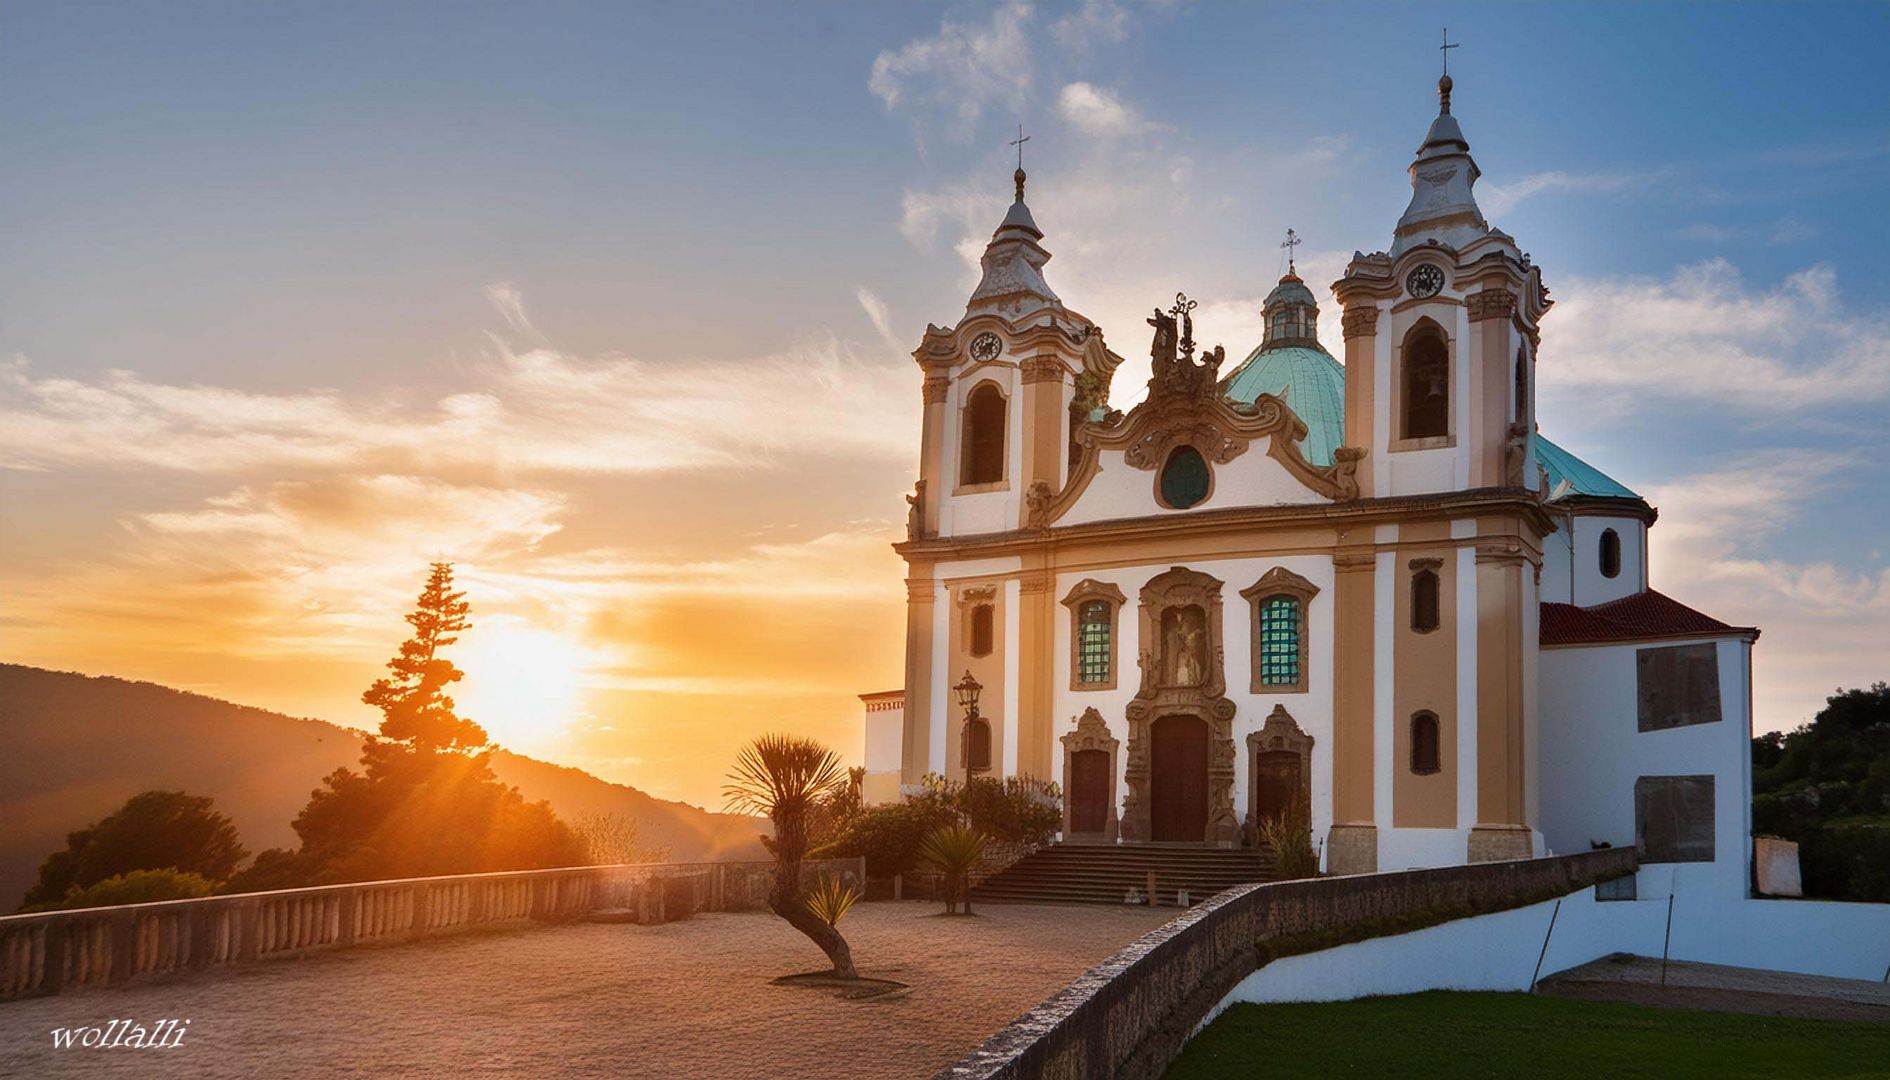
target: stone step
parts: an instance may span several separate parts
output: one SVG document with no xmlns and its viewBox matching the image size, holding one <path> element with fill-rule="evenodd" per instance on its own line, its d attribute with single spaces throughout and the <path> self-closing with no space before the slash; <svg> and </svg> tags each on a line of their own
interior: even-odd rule
<svg viewBox="0 0 1890 1080">
<path fill-rule="evenodd" d="M 1178 893 L 1185 890 L 1193 904 L 1233 886 L 1278 877 L 1272 852 L 1264 849 L 1223 849 L 1198 846 L 1055 844 L 1035 852 L 978 885 L 972 892 L 973 901 L 1049 903 L 1122 904 L 1125 894 L 1146 890 L 1149 874 L 1155 875 L 1157 903 L 1166 906 L 1176 905 Z"/>
</svg>

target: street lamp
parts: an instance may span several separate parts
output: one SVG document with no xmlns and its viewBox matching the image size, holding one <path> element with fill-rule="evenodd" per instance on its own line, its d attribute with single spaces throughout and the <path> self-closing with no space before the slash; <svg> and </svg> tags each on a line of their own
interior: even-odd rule
<svg viewBox="0 0 1890 1080">
<path fill-rule="evenodd" d="M 982 687 L 967 669 L 963 679 L 953 687 L 958 703 L 964 710 L 964 733 L 963 754 L 965 762 L 966 796 L 968 801 L 972 777 L 973 722 L 979 719 L 978 702 Z"/>
</svg>

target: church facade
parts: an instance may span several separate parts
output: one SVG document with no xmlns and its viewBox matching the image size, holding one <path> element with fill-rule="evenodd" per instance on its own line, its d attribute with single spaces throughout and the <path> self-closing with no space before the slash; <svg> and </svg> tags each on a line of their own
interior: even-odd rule
<svg viewBox="0 0 1890 1080">
<path fill-rule="evenodd" d="M 1539 326 L 1552 307 L 1540 268 L 1477 208 L 1477 170 L 1443 79 L 1438 112 L 1409 170 L 1412 196 L 1386 251 L 1356 255 L 1332 290 L 1343 309 L 1341 356 L 1319 341 L 1315 295 L 1291 270 L 1265 300 L 1264 340 L 1236 365 L 1193 341 L 1192 303 L 1179 296 L 1150 315 L 1152 372 L 1145 400 L 1123 413 L 1108 404 L 1120 354 L 1047 284 L 1045 239 L 1024 199 L 1024 178 L 982 258 L 982 278 L 955 326 L 930 326 L 914 355 L 924 374 L 919 483 L 910 498 L 904 690 L 866 695 L 868 798 L 891 800 L 929 774 L 1040 777 L 1063 787 L 1066 841 L 1251 844 L 1255 822 L 1285 814 L 1308 822 L 1328 872 L 1343 873 L 1523 857 L 1602 844 L 1641 844 L 1645 861 L 1704 864 L 1688 871 L 1745 874 L 1751 648 L 1758 630 L 1716 621 L 1648 588 L 1646 532 L 1658 515 L 1642 498 L 1542 436 L 1535 421 Z M 975 718 L 954 693 L 968 678 L 980 687 Z"/>
</svg>

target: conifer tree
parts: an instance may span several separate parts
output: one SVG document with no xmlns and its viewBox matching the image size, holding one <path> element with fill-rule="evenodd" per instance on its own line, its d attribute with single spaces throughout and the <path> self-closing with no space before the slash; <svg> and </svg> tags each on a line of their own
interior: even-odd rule
<svg viewBox="0 0 1890 1080">
<path fill-rule="evenodd" d="M 487 744 L 487 734 L 476 722 L 457 716 L 453 699 L 445 693 L 446 688 L 463 677 L 463 672 L 440 654 L 440 650 L 457 642 L 458 635 L 472 626 L 467 618 L 470 608 L 463 592 L 452 591 L 453 575 L 451 563 L 435 562 L 414 610 L 405 617 L 415 631 L 386 666 L 394 676 L 379 679 L 363 694 L 363 702 L 380 710 L 384 716 L 379 730 L 384 738 L 404 743 L 414 750 L 431 752 L 474 751 Z"/>
</svg>

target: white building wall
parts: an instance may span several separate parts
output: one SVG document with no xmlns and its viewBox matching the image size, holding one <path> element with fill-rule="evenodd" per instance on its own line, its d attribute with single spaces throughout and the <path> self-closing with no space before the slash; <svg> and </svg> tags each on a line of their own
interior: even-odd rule
<svg viewBox="0 0 1890 1080">
<path fill-rule="evenodd" d="M 1184 511 L 1165 508 L 1157 500 L 1158 470 L 1142 470 L 1127 464 L 1121 451 L 1101 451 L 1099 457 L 1100 471 L 1092 478 L 1079 499 L 1056 521 L 1059 526 L 1107 520 L 1187 515 L 1209 510 L 1259 506 L 1328 503 L 1332 500 L 1307 488 L 1268 453 L 1270 438 L 1256 440 L 1242 455 L 1225 464 L 1210 464 L 1213 479 L 1208 499 Z"/>
<path fill-rule="evenodd" d="M 990 364 L 968 375 L 955 375 L 949 385 L 946 404 L 948 420 L 942 446 L 938 532 L 942 537 L 1012 530 L 1020 519 L 1023 428 L 1019 369 L 1013 366 Z M 1006 397 L 1006 489 L 960 495 L 954 494 L 960 477 L 966 401 L 971 391 L 987 381 L 998 385 Z"/>
<path fill-rule="evenodd" d="M 896 801 L 899 796 L 901 776 L 904 715 L 904 707 L 874 708 L 869 706 L 864 713 L 864 740 L 863 765 L 867 772 L 862 787 L 866 802 L 873 803 Z"/>
<path fill-rule="evenodd" d="M 1542 778 L 1542 830 L 1549 851 L 1564 854 L 1587 850 L 1594 841 L 1622 847 L 1635 845 L 1635 782 L 1640 776 L 1711 775 L 1715 778 L 1715 861 L 1648 865 L 1640 871 L 1642 894 L 1670 889 L 1682 897 L 1693 892 L 1742 897 L 1748 893 L 1750 853 L 1750 644 L 1740 639 L 1697 639 L 1540 650 L 1540 731 L 1538 760 Z M 1637 650 L 1643 648 L 1690 644 L 1712 641 L 1717 647 L 1722 720 L 1715 722 L 1647 732 L 1638 731 Z"/>
<path fill-rule="evenodd" d="M 1333 570 L 1330 555 L 1299 555 L 1255 558 L 1194 560 L 1098 570 L 1059 572 L 1055 588 L 1058 605 L 1055 640 L 1054 708 L 1059 721 L 1052 734 L 1056 739 L 1069 732 L 1085 709 L 1095 707 L 1122 745 L 1117 759 L 1117 812 L 1126 793 L 1127 731 L 1126 708 L 1140 687 L 1139 592 L 1150 579 L 1178 565 L 1216 577 L 1222 584 L 1222 639 L 1227 697 L 1236 704 L 1233 735 L 1236 752 L 1236 775 L 1233 794 L 1235 812 L 1244 822 L 1248 806 L 1251 764 L 1245 739 L 1260 728 L 1275 705 L 1282 706 L 1314 741 L 1309 779 L 1315 837 L 1323 837 L 1331 824 L 1333 640 Z M 1308 606 L 1307 691 L 1298 693 L 1251 693 L 1252 607 L 1239 593 L 1276 566 L 1303 576 L 1320 590 Z M 1072 690 L 1070 669 L 1072 618 L 1060 600 L 1086 577 L 1117 586 L 1127 599 L 1117 621 L 1117 687 L 1106 691 Z M 1054 745 L 1052 757 L 1061 771 L 1062 747 Z"/>
</svg>

